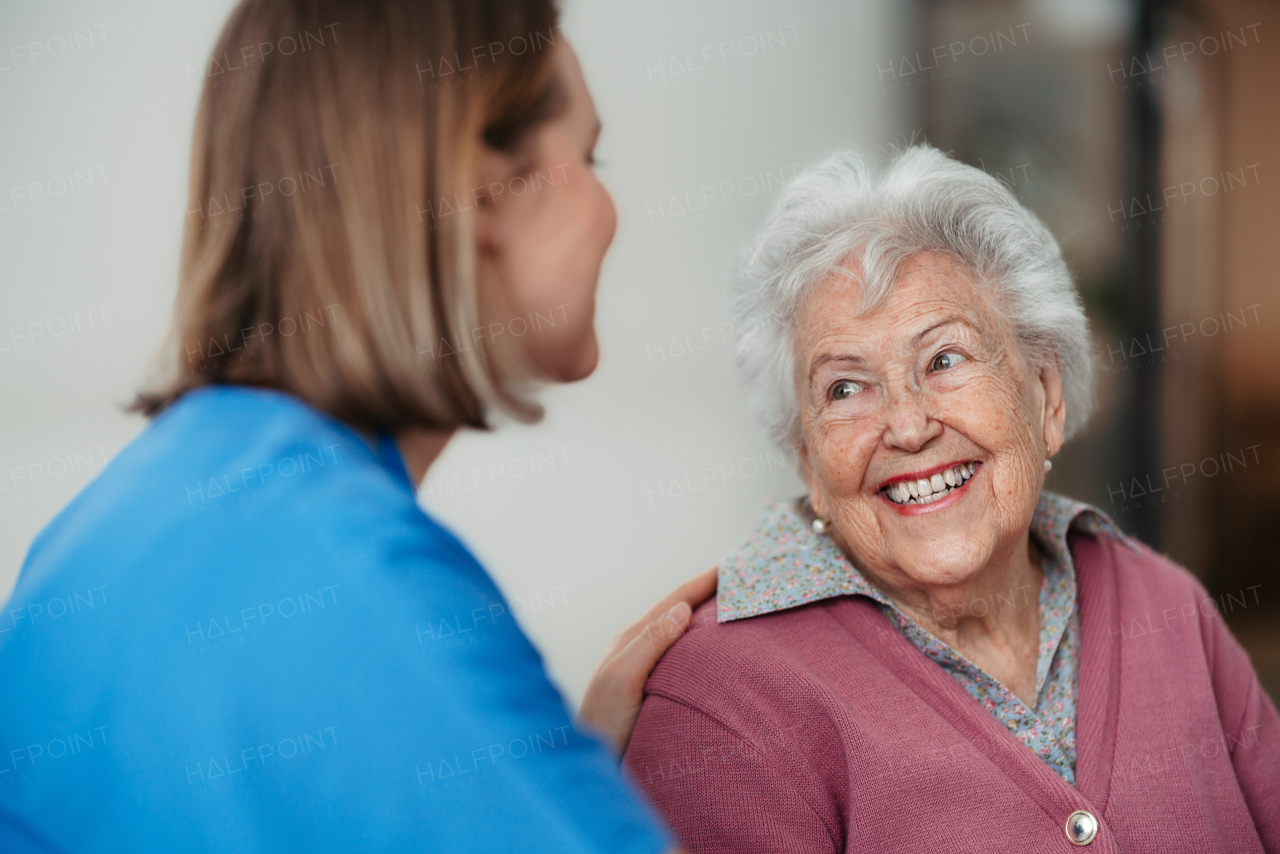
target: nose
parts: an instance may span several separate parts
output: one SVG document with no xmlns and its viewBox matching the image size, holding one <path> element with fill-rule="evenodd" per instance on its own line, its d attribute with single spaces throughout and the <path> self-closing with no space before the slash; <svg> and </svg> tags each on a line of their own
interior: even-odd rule
<svg viewBox="0 0 1280 854">
<path fill-rule="evenodd" d="M 884 439 L 887 446 L 910 453 L 919 452 L 942 433 L 942 424 L 931 416 L 924 394 L 917 388 L 900 386 L 890 394 L 887 406 Z"/>
</svg>

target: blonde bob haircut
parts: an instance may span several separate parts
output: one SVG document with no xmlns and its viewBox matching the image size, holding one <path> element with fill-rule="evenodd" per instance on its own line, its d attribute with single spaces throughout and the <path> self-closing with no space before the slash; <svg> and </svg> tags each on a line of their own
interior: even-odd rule
<svg viewBox="0 0 1280 854">
<path fill-rule="evenodd" d="M 394 432 L 409 428 L 486 427 L 494 409 L 531 421 L 541 409 L 515 391 L 528 376 L 519 354 L 474 334 L 490 320 L 487 307 L 499 304 L 477 281 L 475 171 L 481 145 L 516 152 L 534 129 L 564 109 L 564 93 L 553 70 L 553 49 L 562 39 L 555 0 L 245 0 L 232 12 L 209 61 L 195 127 L 188 205 L 174 322 L 157 383 L 137 397 L 133 407 L 153 416 L 188 391 L 212 384 L 247 384 L 286 391 L 359 429 Z"/>
</svg>

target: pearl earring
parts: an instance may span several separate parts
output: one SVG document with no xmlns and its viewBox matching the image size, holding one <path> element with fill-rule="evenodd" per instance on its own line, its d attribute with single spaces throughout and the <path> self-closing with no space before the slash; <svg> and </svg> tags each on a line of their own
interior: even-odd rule
<svg viewBox="0 0 1280 854">
<path fill-rule="evenodd" d="M 1047 473 L 1051 471 L 1052 467 L 1052 462 L 1048 459 L 1044 459 L 1044 472 Z"/>
<path fill-rule="evenodd" d="M 824 534 L 826 531 L 826 524 L 821 518 L 816 518 L 811 522 L 811 527 L 814 533 L 820 535 Z"/>
</svg>

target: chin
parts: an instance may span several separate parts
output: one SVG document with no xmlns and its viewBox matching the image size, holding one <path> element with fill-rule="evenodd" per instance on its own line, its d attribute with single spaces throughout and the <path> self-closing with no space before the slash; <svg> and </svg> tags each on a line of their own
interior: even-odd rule
<svg viewBox="0 0 1280 854">
<path fill-rule="evenodd" d="M 905 567 L 903 572 L 918 583 L 932 587 L 951 587 L 965 584 L 980 573 L 982 565 L 974 563 L 961 563 L 942 565 L 935 561 L 925 561 L 922 565 Z"/>
<path fill-rule="evenodd" d="M 916 552 L 913 557 L 903 557 L 900 562 L 904 572 L 918 582 L 932 586 L 950 586 L 962 584 L 980 574 L 991 556 L 979 549 L 969 536 L 960 535 L 935 538 L 923 538 L 910 544 L 902 550 Z"/>
<path fill-rule="evenodd" d="M 558 382 L 567 383 L 579 381 L 588 378 L 595 370 L 599 363 L 600 352 L 597 339 L 593 331 L 588 341 L 578 348 L 578 352 L 571 358 L 563 360 L 553 374 L 553 379 Z"/>
</svg>

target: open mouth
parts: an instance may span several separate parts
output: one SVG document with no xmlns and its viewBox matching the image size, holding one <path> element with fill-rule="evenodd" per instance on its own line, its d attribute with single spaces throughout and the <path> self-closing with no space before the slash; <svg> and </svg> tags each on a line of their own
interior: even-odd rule
<svg viewBox="0 0 1280 854">
<path fill-rule="evenodd" d="M 899 505 L 926 505 L 942 500 L 952 493 L 962 488 L 974 474 L 980 464 L 975 461 L 954 464 L 925 476 L 904 478 L 887 483 L 880 491 L 892 502 Z"/>
</svg>

